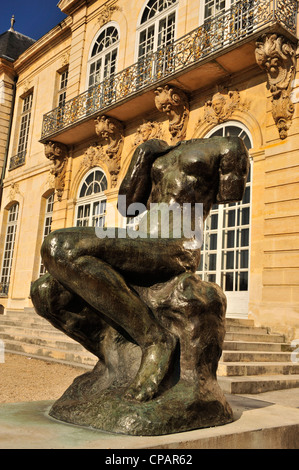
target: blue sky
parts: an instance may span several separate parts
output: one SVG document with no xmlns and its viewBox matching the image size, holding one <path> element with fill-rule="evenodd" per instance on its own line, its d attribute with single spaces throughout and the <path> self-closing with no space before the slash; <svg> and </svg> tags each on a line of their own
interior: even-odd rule
<svg viewBox="0 0 299 470">
<path fill-rule="evenodd" d="M 10 21 L 13 14 L 16 21 L 14 26 L 15 30 L 34 39 L 38 39 L 55 26 L 66 17 L 57 6 L 58 0 L 1 0 L 0 30 L 0 34 L 6 31 L 10 28 Z"/>
</svg>

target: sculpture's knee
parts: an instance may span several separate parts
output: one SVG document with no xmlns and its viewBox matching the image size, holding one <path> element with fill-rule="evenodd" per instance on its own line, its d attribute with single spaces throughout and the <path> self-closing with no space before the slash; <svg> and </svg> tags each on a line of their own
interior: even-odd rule
<svg viewBox="0 0 299 470">
<path fill-rule="evenodd" d="M 41 248 L 41 256 L 45 266 L 48 271 L 51 272 L 59 265 L 64 265 L 69 262 L 73 260 L 75 256 L 74 243 L 71 236 L 67 231 L 62 230 L 58 230 L 49 234 L 44 241 Z"/>
<path fill-rule="evenodd" d="M 48 309 L 47 308 L 48 303 L 47 300 L 49 294 L 49 290 L 51 287 L 51 277 L 48 273 L 32 283 L 30 291 L 30 296 L 33 304 L 37 312 L 40 316 L 47 317 L 46 313 Z"/>
</svg>

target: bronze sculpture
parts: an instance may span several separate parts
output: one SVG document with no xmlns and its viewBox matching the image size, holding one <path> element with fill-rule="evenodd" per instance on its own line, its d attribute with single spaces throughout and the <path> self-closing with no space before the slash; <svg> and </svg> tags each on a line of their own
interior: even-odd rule
<svg viewBox="0 0 299 470">
<path fill-rule="evenodd" d="M 216 372 L 225 332 L 226 299 L 221 289 L 215 284 L 202 281 L 195 273 L 200 261 L 200 248 L 194 239 L 187 239 L 182 232 L 179 237 L 171 232 L 168 238 L 159 237 L 161 226 L 152 227 L 147 224 L 152 205 L 159 203 L 191 204 L 191 224 L 194 229 L 195 219 L 194 207 L 198 203 L 203 203 L 203 216 L 205 220 L 213 204 L 239 201 L 243 197 L 249 165 L 248 153 L 240 138 L 215 137 L 210 139 L 195 139 L 170 146 L 162 140 L 150 140 L 137 147 L 119 191 L 120 196 L 126 196 L 126 207 L 118 207 L 125 216 L 127 207 L 134 202 L 144 204 L 148 210 L 144 217 L 147 233 L 141 238 L 131 238 L 121 229 L 117 229 L 115 238 L 109 238 L 109 229 L 105 238 L 98 238 L 93 227 L 83 227 L 58 230 L 49 235 L 42 246 L 42 257 L 48 273 L 33 284 L 31 296 L 37 312 L 97 356 L 99 361 L 94 370 L 78 377 L 65 393 L 52 407 L 50 415 L 71 423 L 90 426 L 108 431 L 142 435 L 157 435 L 228 423 L 233 419 L 231 410 L 217 382 Z"/>
</svg>

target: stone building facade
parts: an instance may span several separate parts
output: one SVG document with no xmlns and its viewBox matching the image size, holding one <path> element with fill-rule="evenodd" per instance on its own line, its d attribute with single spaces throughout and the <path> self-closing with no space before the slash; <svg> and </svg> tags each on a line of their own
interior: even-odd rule
<svg viewBox="0 0 299 470">
<path fill-rule="evenodd" d="M 219 283 L 227 295 L 229 316 L 254 318 L 256 325 L 268 326 L 292 339 L 299 337 L 299 91 L 297 33 L 297 0 L 244 0 L 136 0 L 133 5 L 127 0 L 61 0 L 57 5 L 67 16 L 61 23 L 31 45 L 12 62 L 0 59 L 0 77 L 0 86 L 17 78 L 11 126 L 5 126 L 7 133 L 1 133 L 0 160 L 4 169 L 0 219 L 0 302 L 8 315 L 11 310 L 21 311 L 31 305 L 30 284 L 45 271 L 40 258 L 40 247 L 45 236 L 52 230 L 64 227 L 101 224 L 126 226 L 127 220 L 114 220 L 108 205 L 116 206 L 118 189 L 137 145 L 151 138 L 160 138 L 170 143 L 193 138 L 206 138 L 216 135 L 237 135 L 244 139 L 250 153 L 251 169 L 243 202 L 214 207 L 206 223 L 201 265 L 197 269 L 204 279 Z M 6 162 L 2 151 L 9 143 Z"/>
</svg>

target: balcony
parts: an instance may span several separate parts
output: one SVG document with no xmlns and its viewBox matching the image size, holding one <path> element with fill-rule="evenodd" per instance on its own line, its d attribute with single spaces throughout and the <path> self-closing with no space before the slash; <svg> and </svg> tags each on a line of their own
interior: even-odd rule
<svg viewBox="0 0 299 470">
<path fill-rule="evenodd" d="M 0 283 L 0 298 L 2 297 L 6 297 L 8 296 L 9 284 L 5 283 Z"/>
<path fill-rule="evenodd" d="M 10 171 L 16 168 L 25 164 L 26 155 L 26 151 L 20 151 L 22 152 L 18 152 L 18 154 L 10 158 L 9 171 Z"/>
<path fill-rule="evenodd" d="M 262 33 L 273 32 L 284 34 L 292 40 L 296 40 L 296 23 L 297 1 L 293 0 L 243 0 L 236 3 L 228 10 L 216 16 L 188 34 L 167 46 L 160 49 L 108 79 L 66 102 L 65 106 L 56 108 L 43 116 L 41 142 L 54 139 L 66 144 L 79 142 L 81 138 L 88 138 L 94 135 L 93 119 L 100 114 L 106 113 L 121 120 L 132 119 L 151 109 L 153 100 L 149 93 L 160 84 L 170 82 L 191 91 L 211 85 L 215 82 L 247 68 L 256 66 L 254 53 L 256 40 Z"/>
</svg>

